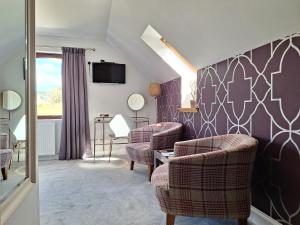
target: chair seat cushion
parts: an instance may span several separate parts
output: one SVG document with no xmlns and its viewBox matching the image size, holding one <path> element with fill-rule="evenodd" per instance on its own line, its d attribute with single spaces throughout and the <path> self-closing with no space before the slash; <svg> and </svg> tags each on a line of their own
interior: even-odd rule
<svg viewBox="0 0 300 225">
<path fill-rule="evenodd" d="M 169 171 L 169 164 L 167 163 L 164 164 L 155 169 L 153 173 L 151 178 L 151 182 L 154 186 L 159 187 L 163 187 L 164 189 L 168 189 L 168 185 Z"/>
<path fill-rule="evenodd" d="M 139 143 L 131 143 L 126 145 L 126 150 L 128 154 L 129 159 L 136 162 L 149 165 L 153 165 L 154 157 L 153 151 L 150 148 L 150 143 L 148 142 L 143 142 Z"/>
</svg>

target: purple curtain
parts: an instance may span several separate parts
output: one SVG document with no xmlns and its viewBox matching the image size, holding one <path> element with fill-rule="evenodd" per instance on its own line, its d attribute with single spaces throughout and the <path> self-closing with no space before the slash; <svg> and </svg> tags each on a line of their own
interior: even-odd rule
<svg viewBox="0 0 300 225">
<path fill-rule="evenodd" d="M 69 48 L 63 47 L 62 50 L 63 53 L 62 66 L 63 101 L 63 106 L 62 127 L 59 160 L 81 159 L 91 155 L 90 130 L 89 123 L 88 106 L 86 73 L 85 60 L 85 49 Z"/>
</svg>

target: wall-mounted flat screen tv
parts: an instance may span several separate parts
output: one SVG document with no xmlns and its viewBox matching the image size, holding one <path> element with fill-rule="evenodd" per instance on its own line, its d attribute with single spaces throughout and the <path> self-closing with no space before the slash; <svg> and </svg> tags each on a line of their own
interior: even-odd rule
<svg viewBox="0 0 300 225">
<path fill-rule="evenodd" d="M 92 66 L 93 74 L 93 82 L 96 83 L 116 83 L 125 84 L 126 79 L 125 74 L 125 64 L 120 64 L 112 63 L 102 62 L 100 63 L 93 63 Z"/>
</svg>

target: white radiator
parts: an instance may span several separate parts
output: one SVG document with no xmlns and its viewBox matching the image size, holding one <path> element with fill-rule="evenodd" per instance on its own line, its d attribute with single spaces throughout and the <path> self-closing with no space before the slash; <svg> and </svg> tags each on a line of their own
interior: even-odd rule
<svg viewBox="0 0 300 225">
<path fill-rule="evenodd" d="M 55 122 L 43 122 L 39 121 L 37 124 L 37 146 L 38 154 L 39 156 L 43 156 L 48 155 L 46 156 L 54 155 L 56 154 L 55 147 L 56 147 L 55 132 Z"/>
</svg>

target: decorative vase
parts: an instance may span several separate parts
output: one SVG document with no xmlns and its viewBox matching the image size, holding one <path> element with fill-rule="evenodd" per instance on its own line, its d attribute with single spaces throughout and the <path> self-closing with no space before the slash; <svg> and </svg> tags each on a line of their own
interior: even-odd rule
<svg viewBox="0 0 300 225">
<path fill-rule="evenodd" d="M 196 101 L 194 100 L 190 100 L 190 107 L 192 108 L 196 108 Z"/>
</svg>

